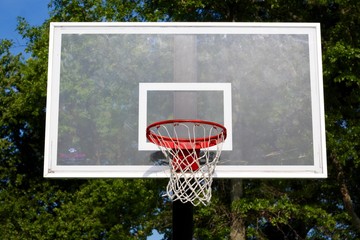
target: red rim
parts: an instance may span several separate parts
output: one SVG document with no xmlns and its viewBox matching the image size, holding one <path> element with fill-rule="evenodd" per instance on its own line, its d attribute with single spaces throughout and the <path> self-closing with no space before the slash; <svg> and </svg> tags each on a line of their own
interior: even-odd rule
<svg viewBox="0 0 360 240">
<path fill-rule="evenodd" d="M 227 136 L 227 132 L 225 127 L 219 123 L 208 121 L 193 119 L 175 119 L 173 120 L 166 120 L 153 123 L 148 126 L 146 130 L 146 135 L 148 140 L 153 143 L 164 147 L 171 148 L 178 148 L 178 144 L 184 144 L 185 148 L 193 148 L 198 149 L 207 148 L 221 143 L 218 141 L 221 134 L 223 134 L 223 140 L 225 140 Z M 222 130 L 220 133 L 212 136 L 192 139 L 182 138 L 175 140 L 173 138 L 156 134 L 150 129 L 161 126 L 162 125 L 180 123 L 188 123 L 193 123 L 201 125 L 208 125 L 212 126 L 216 128 L 221 128 Z M 186 147 L 187 143 L 192 143 L 192 147 Z M 157 141 L 157 139 L 161 139 L 163 141 Z M 196 143 L 194 148 L 193 143 Z"/>
</svg>

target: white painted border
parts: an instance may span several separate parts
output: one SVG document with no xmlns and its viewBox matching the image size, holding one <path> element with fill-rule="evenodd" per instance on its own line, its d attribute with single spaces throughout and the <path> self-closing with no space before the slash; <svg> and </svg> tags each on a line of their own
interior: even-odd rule
<svg viewBox="0 0 360 240">
<path fill-rule="evenodd" d="M 311 83 L 312 113 L 313 123 L 314 166 L 229 166 L 223 165 L 217 166 L 214 178 L 327 178 L 324 104 L 322 70 L 320 23 L 113 23 L 86 23 L 72 22 L 70 23 L 51 23 L 50 27 L 47 109 L 45 144 L 44 177 L 63 178 L 164 178 L 169 177 L 166 167 L 156 166 L 57 166 L 57 139 L 59 100 L 60 72 L 61 38 L 62 34 L 144 34 L 148 33 L 155 34 L 274 34 L 308 34 L 309 40 Z"/>
<path fill-rule="evenodd" d="M 199 83 L 177 82 L 171 83 L 139 83 L 139 114 L 138 137 L 138 151 L 155 151 L 159 150 L 157 145 L 147 141 L 146 136 L 146 129 L 148 124 L 147 117 L 147 95 L 148 91 L 191 91 L 195 92 L 200 91 L 223 91 L 223 113 L 224 125 L 227 130 L 227 138 L 224 142 L 222 148 L 223 151 L 231 151 L 233 146 L 232 137 L 232 104 L 231 83 Z M 216 146 L 214 146 L 211 150 L 216 149 Z M 211 122 L 211 119 L 205 119 Z"/>
<path fill-rule="evenodd" d="M 52 169 L 57 166 L 57 157 L 58 135 L 58 127 L 59 105 L 60 79 L 61 46 L 61 32 L 57 31 L 55 25 L 51 24 L 50 27 L 49 43 L 48 64 L 48 71 L 47 92 L 46 115 L 46 127 L 45 138 L 44 161 L 44 176 L 50 176 L 53 171 Z"/>
<path fill-rule="evenodd" d="M 168 166 L 145 166 L 141 165 L 137 166 L 74 166 L 55 166 L 52 171 L 47 173 L 44 177 L 61 178 L 169 178 L 170 174 Z M 295 166 L 291 165 L 275 166 L 264 165 L 256 166 L 220 165 L 216 167 L 214 178 L 290 178 L 326 178 L 327 174 L 321 168 L 317 168 L 313 166 Z"/>
<path fill-rule="evenodd" d="M 129 22 L 79 22 L 67 22 L 63 23 L 53 22 L 50 24 L 55 27 L 64 34 L 213 34 L 291 34 L 309 34 L 309 30 L 320 25 L 317 23 L 235 23 L 224 23 L 198 22 L 194 23 L 190 22 L 145 22 L 141 23 Z"/>
<path fill-rule="evenodd" d="M 312 33 L 309 33 L 309 54 L 310 74 L 311 94 L 312 116 L 313 150 L 314 166 L 317 169 L 321 169 L 323 174 L 327 177 L 327 169 L 325 129 L 325 123 L 324 100 L 323 88 L 322 65 L 321 38 L 320 26 L 319 24 L 316 28 L 312 29 Z"/>
</svg>

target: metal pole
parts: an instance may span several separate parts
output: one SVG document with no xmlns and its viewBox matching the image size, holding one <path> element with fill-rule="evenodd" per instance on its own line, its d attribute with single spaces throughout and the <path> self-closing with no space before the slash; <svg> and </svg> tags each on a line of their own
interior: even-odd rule
<svg viewBox="0 0 360 240">
<path fill-rule="evenodd" d="M 192 240 L 193 234 L 193 205 L 190 203 L 183 203 L 179 201 L 174 201 L 173 204 L 173 213 L 172 217 L 173 225 L 172 239 L 175 240 Z"/>
</svg>

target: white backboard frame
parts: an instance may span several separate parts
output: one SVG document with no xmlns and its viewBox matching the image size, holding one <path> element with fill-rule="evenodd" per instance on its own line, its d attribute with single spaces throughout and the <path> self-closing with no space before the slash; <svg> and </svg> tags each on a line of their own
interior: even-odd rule
<svg viewBox="0 0 360 240">
<path fill-rule="evenodd" d="M 217 166 L 214 178 L 323 178 L 327 177 L 324 105 L 322 71 L 321 47 L 320 24 L 316 23 L 51 23 L 50 27 L 47 104 L 44 170 L 44 177 L 60 178 L 169 178 L 169 172 L 166 166 L 154 166 L 150 165 L 138 166 L 125 165 L 117 166 L 112 165 L 106 166 L 84 166 L 76 165 L 66 166 L 57 164 L 57 150 L 60 79 L 61 39 L 62 34 L 122 34 L 126 33 L 131 34 L 153 33 L 164 34 L 174 33 L 185 34 L 219 33 L 228 34 L 308 34 L 310 43 L 309 53 L 311 76 L 312 122 L 313 126 L 314 166 L 270 166 L 266 165 L 254 166 L 238 166 L 228 165 Z M 233 146 L 231 141 L 227 141 L 224 150 L 231 150 Z M 146 118 L 139 118 L 141 129 L 144 130 Z M 147 144 L 140 144 L 139 149 L 155 149 Z M 231 119 L 224 119 L 226 126 L 231 128 Z M 145 132 L 139 134 L 139 138 L 143 143 Z M 142 99 L 140 107 L 146 107 L 146 100 Z M 228 88 L 220 86 L 220 90 L 226 92 Z M 152 88 L 147 85 L 142 93 Z M 169 85 L 163 89 L 174 89 Z M 193 86 L 189 85 L 185 90 L 189 90 Z M 228 100 L 225 96 L 224 100 L 228 105 Z M 224 106 L 225 112 L 229 109 Z M 232 115 L 227 112 L 225 116 Z M 210 87 L 210 91 L 216 89 Z"/>
</svg>

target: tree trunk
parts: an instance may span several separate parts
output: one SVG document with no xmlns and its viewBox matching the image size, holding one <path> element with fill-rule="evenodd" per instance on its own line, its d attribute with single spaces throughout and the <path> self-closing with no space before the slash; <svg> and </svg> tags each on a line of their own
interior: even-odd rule
<svg viewBox="0 0 360 240">
<path fill-rule="evenodd" d="M 344 206 L 351 219 L 352 224 L 358 233 L 360 233 L 360 219 L 358 215 L 356 214 L 350 193 L 347 186 L 344 172 L 342 167 L 337 158 L 334 154 L 330 154 L 332 155 L 330 157 L 334 164 L 338 173 L 337 179 L 338 179 L 340 187 L 340 191 L 342 195 Z"/>
<path fill-rule="evenodd" d="M 233 213 L 231 216 L 232 216 L 231 223 L 231 227 L 230 236 L 231 240 L 245 240 L 246 238 L 245 226 L 244 222 L 242 218 Z M 231 202 L 238 200 L 243 196 L 243 180 L 241 179 L 232 179 L 231 182 Z"/>
</svg>

